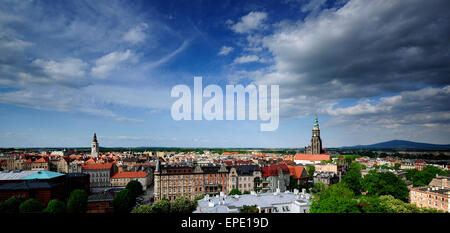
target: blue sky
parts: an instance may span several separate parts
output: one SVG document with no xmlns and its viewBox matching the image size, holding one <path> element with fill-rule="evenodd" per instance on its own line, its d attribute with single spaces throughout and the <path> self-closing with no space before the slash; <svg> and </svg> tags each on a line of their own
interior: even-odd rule
<svg viewBox="0 0 450 233">
<path fill-rule="evenodd" d="M 97 133 L 101 146 L 254 147 L 303 147 L 309 145 L 314 114 L 319 116 L 322 139 L 326 147 L 374 143 L 394 139 L 400 139 L 445 144 L 450 143 L 450 85 L 450 20 L 448 14 L 450 3 L 445 0 L 422 1 L 304 0 L 264 1 L 5 1 L 0 7 L 0 141 L 0 147 L 52 147 L 89 146 L 93 132 Z M 260 121 L 176 121 L 171 118 L 170 109 L 175 99 L 170 97 L 171 88 L 178 84 L 193 85 L 193 76 L 202 76 L 204 85 L 216 84 L 222 87 L 228 84 L 280 84 L 280 124 L 278 130 L 271 132 L 260 132 Z"/>
</svg>

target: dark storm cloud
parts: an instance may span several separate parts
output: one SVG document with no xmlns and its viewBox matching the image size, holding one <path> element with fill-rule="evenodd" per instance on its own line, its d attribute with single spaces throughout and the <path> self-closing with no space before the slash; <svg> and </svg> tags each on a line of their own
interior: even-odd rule
<svg viewBox="0 0 450 233">
<path fill-rule="evenodd" d="M 275 61 L 275 72 L 257 81 L 263 83 L 277 83 L 284 87 L 284 91 L 280 88 L 283 96 L 290 97 L 301 95 L 318 96 L 322 99 L 331 99 L 373 97 L 381 94 L 416 89 L 422 85 L 446 85 L 450 83 L 450 13 L 450 1 L 442 0 L 420 1 L 363 1 L 357 0 L 348 2 L 345 6 L 337 10 L 331 9 L 322 11 L 317 17 L 309 18 L 294 25 L 288 25 L 281 28 L 272 35 L 264 39 L 265 46 L 273 53 Z"/>
</svg>

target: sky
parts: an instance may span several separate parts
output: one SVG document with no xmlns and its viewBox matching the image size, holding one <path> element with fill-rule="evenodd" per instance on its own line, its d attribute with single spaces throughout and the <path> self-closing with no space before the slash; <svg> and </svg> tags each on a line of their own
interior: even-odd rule
<svg viewBox="0 0 450 233">
<path fill-rule="evenodd" d="M 110 147 L 162 146 L 167 147 L 278 147 L 301 148 L 309 145 L 315 114 L 319 119 L 323 147 L 334 147 L 376 143 L 396 139 L 442 144 L 450 144 L 450 21 L 450 0 L 408 1 L 366 0 L 200 1 L 82 1 L 18 1 L 2 0 L 0 9 L 0 147 L 89 147 L 95 131 L 101 146 Z M 197 121 L 173 120 L 171 116 L 171 106 L 177 99 L 170 96 L 171 89 L 178 84 L 193 86 L 193 76 L 202 76 L 204 85 L 215 84 L 223 88 L 227 85 L 280 85 L 280 116 L 278 130 L 266 132 L 260 132 L 261 121 L 241 120 L 228 121 L 208 120 Z"/>
</svg>

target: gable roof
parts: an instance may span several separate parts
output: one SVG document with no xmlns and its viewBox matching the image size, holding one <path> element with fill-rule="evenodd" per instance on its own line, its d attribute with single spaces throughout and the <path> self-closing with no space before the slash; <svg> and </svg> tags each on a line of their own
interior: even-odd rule
<svg viewBox="0 0 450 233">
<path fill-rule="evenodd" d="M 42 156 L 41 158 L 33 162 L 36 163 L 43 163 L 47 162 Z"/>
<path fill-rule="evenodd" d="M 297 179 L 303 178 L 307 178 L 308 176 L 304 167 L 302 166 L 292 166 L 288 165 L 289 170 L 290 174 L 290 176 L 292 176 Z"/>
</svg>

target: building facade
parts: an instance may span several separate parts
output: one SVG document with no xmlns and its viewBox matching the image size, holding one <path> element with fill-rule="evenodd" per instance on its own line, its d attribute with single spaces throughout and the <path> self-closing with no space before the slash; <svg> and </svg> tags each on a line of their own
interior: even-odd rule
<svg viewBox="0 0 450 233">
<path fill-rule="evenodd" d="M 155 200 L 160 200 L 163 198 L 170 200 L 174 200 L 179 197 L 182 196 L 186 197 L 192 200 L 199 194 L 209 194 L 213 195 L 228 191 L 229 173 L 225 165 L 224 164 L 218 165 L 195 165 L 197 166 L 189 165 L 161 165 L 158 159 L 154 173 L 154 196 Z"/>
<path fill-rule="evenodd" d="M 144 171 L 139 171 L 137 172 L 119 172 L 115 174 L 111 177 L 111 186 L 114 187 L 126 187 L 129 182 L 132 181 L 138 181 L 142 186 L 144 190 L 146 190 L 149 184 L 150 180 L 147 173 Z"/>
<path fill-rule="evenodd" d="M 290 183 L 290 172 L 288 166 L 284 164 L 273 164 L 269 166 L 261 168 L 262 174 L 262 191 L 265 192 L 276 192 L 276 190 L 280 190 L 282 192 L 286 191 Z"/>
<path fill-rule="evenodd" d="M 427 208 L 434 209 L 446 212 L 450 212 L 449 204 L 450 198 L 450 188 L 432 187 L 420 187 L 418 188 L 410 188 L 410 193 L 409 200 L 410 198 L 410 203 L 414 204 L 419 207 L 423 208 Z"/>
<path fill-rule="evenodd" d="M 248 192 L 253 191 L 257 188 L 260 188 L 262 183 L 262 174 L 259 165 L 237 165 L 228 167 L 229 171 L 229 181 L 228 190 L 239 189 L 242 193 L 246 191 Z"/>
<path fill-rule="evenodd" d="M 90 184 L 91 188 L 110 187 L 111 185 L 111 181 L 110 179 L 113 174 L 117 172 L 117 166 L 113 163 L 91 163 L 89 164 L 82 164 L 83 173 L 86 173 L 90 175 Z"/>
</svg>

